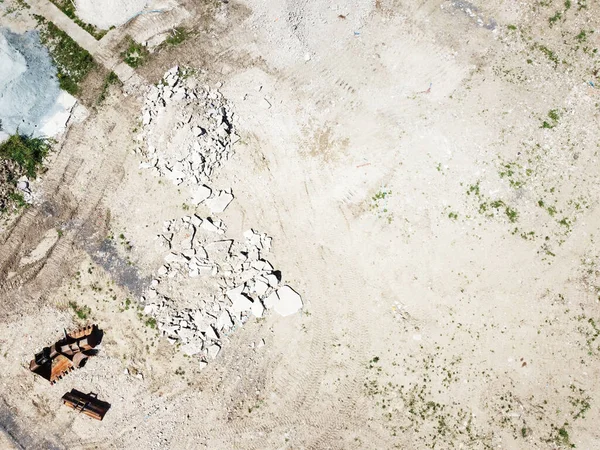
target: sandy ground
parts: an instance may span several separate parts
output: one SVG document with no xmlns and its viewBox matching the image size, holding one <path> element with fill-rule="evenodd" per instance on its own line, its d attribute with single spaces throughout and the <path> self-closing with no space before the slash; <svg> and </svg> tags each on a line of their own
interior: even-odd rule
<svg viewBox="0 0 600 450">
<path fill-rule="evenodd" d="M 164 253 L 154 239 L 164 220 L 188 214 L 183 193 L 138 169 L 140 158 L 134 152 L 141 102 L 134 94 L 126 97 L 115 88 L 104 106 L 70 130 L 39 186 L 47 202 L 26 212 L 0 241 L 2 396 L 0 422 L 9 440 L 24 448 L 315 449 L 493 449 L 598 449 L 600 320 L 598 256 L 598 71 L 599 67 L 598 7 L 590 2 L 549 2 L 534 5 L 497 1 L 476 6 L 462 1 L 287 2 L 246 0 L 208 7 L 185 3 L 198 34 L 177 48 L 161 51 L 139 74 L 154 82 L 176 62 L 195 67 L 202 83 L 224 82 L 221 90 L 234 106 L 240 139 L 234 156 L 214 180 L 215 186 L 233 188 L 236 199 L 220 218 L 228 224 L 227 236 L 238 240 L 250 226 L 275 238 L 269 260 L 304 297 L 303 314 L 253 320 L 227 338 L 219 357 L 203 370 L 144 324 L 131 293 L 115 282 L 115 274 L 96 265 L 99 242 L 122 233 L 128 246 L 115 242 L 113 251 L 146 278 L 157 269 Z M 100 355 L 53 387 L 26 370 L 33 353 L 60 336 L 62 330 L 90 319 L 107 331 Z M 60 406 L 60 397 L 70 388 L 94 392 L 113 405 L 103 422 L 95 422 Z M 77 319 L 68 302 L 91 308 L 87 319 Z M 49 247 L 48 229 L 60 229 L 59 239 Z"/>
</svg>

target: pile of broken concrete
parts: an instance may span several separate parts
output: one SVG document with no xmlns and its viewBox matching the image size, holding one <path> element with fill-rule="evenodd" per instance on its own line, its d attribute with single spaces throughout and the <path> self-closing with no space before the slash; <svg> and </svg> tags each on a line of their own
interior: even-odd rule
<svg viewBox="0 0 600 450">
<path fill-rule="evenodd" d="M 199 357 L 202 365 L 219 354 L 225 337 L 253 317 L 259 318 L 272 309 L 284 317 L 298 312 L 303 306 L 301 296 L 290 287 L 281 283 L 281 275 L 267 260 L 272 238 L 249 229 L 244 235 L 244 243 L 224 238 L 226 226 L 219 218 L 191 215 L 164 222 L 162 233 L 157 236 L 158 244 L 168 249 L 162 266 L 157 270 L 150 288 L 142 299 L 145 314 L 155 317 L 160 332 L 173 344 L 179 344 L 186 355 Z M 232 146 L 239 138 L 234 134 L 233 115 L 230 107 L 219 91 L 205 86 L 199 89 L 187 70 L 174 67 L 166 73 L 162 81 L 148 90 L 142 114 L 143 131 L 139 137 L 144 146 L 138 150 L 146 159 L 139 167 L 150 170 L 156 176 L 167 178 L 176 185 L 188 187 L 192 206 L 204 204 L 213 214 L 223 212 L 234 198 L 231 190 L 218 190 L 210 187 L 211 179 L 215 172 L 233 153 Z"/>
<path fill-rule="evenodd" d="M 231 191 L 213 190 L 210 186 L 211 178 L 216 170 L 233 154 L 232 146 L 239 138 L 234 134 L 233 114 L 228 103 L 217 89 L 212 89 L 208 86 L 198 87 L 188 71 L 175 66 L 167 72 L 162 80 L 155 86 L 151 86 L 146 94 L 142 117 L 143 128 L 139 138 L 146 145 L 139 151 L 147 160 L 140 162 L 140 168 L 148 169 L 156 176 L 165 177 L 177 185 L 189 187 L 190 203 L 197 205 L 204 202 L 213 213 L 223 212 L 233 199 Z"/>
<path fill-rule="evenodd" d="M 303 306 L 301 298 L 291 287 L 281 284 L 281 275 L 266 259 L 271 247 L 271 238 L 252 230 L 245 231 L 243 243 L 223 238 L 225 228 L 222 221 L 212 218 L 203 218 L 193 215 L 165 222 L 162 233 L 157 237 L 158 243 L 169 250 L 164 259 L 165 263 L 158 270 L 150 288 L 143 300 L 145 304 L 144 312 L 156 319 L 160 332 L 174 344 L 180 342 L 182 351 L 188 355 L 197 355 L 205 363 L 206 359 L 216 357 L 222 347 L 222 339 L 253 316 L 259 318 L 272 309 L 284 317 L 298 312 Z M 187 282 L 188 291 L 192 285 L 198 293 L 197 297 L 182 301 L 184 294 L 177 290 Z"/>
</svg>

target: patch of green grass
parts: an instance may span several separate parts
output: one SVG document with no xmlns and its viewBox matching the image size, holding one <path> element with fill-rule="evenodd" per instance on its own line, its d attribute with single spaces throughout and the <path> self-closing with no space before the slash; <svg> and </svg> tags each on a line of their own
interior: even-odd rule
<svg viewBox="0 0 600 450">
<path fill-rule="evenodd" d="M 563 218 L 559 221 L 558 222 L 559 224 L 568 228 L 572 227 L 571 226 L 571 222 L 565 217 L 566 218 Z"/>
<path fill-rule="evenodd" d="M 168 37 L 165 39 L 164 43 L 169 46 L 175 46 L 179 45 L 183 42 L 190 37 L 190 33 L 186 28 L 182 27 L 176 27 L 170 32 Z"/>
<path fill-rule="evenodd" d="M 557 66 L 558 65 L 560 61 L 559 59 L 554 52 L 545 46 L 543 45 L 536 45 L 536 48 L 540 50 L 547 58 Z"/>
<path fill-rule="evenodd" d="M 145 321 L 145 325 L 153 329 L 157 328 L 157 322 L 155 318 L 151 317 Z"/>
<path fill-rule="evenodd" d="M 99 105 L 103 103 L 107 96 L 108 90 L 111 85 L 120 85 L 122 84 L 117 75 L 112 71 L 105 77 L 101 91 L 97 99 L 96 104 Z"/>
<path fill-rule="evenodd" d="M 373 201 L 375 201 L 384 199 L 388 196 L 387 195 L 391 194 L 391 191 L 379 191 L 372 197 Z"/>
<path fill-rule="evenodd" d="M 550 110 L 548 114 L 548 117 L 555 122 L 556 122 L 560 119 L 560 115 L 557 109 L 552 109 L 554 110 Z"/>
<path fill-rule="evenodd" d="M 135 41 L 129 36 L 126 38 L 127 42 L 127 49 L 120 54 L 126 64 L 133 68 L 137 68 L 144 64 L 147 60 L 149 56 L 149 51 L 143 46 Z"/>
<path fill-rule="evenodd" d="M 83 319 L 87 319 L 90 314 L 91 314 L 91 310 L 90 308 L 86 306 L 82 306 L 80 307 L 76 302 L 70 301 L 68 305 L 75 313 L 77 317 L 83 320 Z"/>
<path fill-rule="evenodd" d="M 467 191 L 467 195 L 469 195 L 473 194 L 478 197 L 481 197 L 480 190 L 480 181 L 477 181 L 477 183 L 469 186 Z"/>
<path fill-rule="evenodd" d="M 585 30 L 581 30 L 579 34 L 575 37 L 578 42 L 582 43 L 586 41 L 587 39 L 587 33 Z"/>
<path fill-rule="evenodd" d="M 535 238 L 535 232 L 533 231 L 529 231 L 531 232 L 523 232 L 519 235 L 525 240 L 534 240 Z"/>
<path fill-rule="evenodd" d="M 507 24 L 507 29 L 512 30 L 512 31 L 517 30 L 517 27 L 515 25 L 509 24 L 508 26 Z"/>
<path fill-rule="evenodd" d="M 20 192 L 13 191 L 8 194 L 8 198 L 18 210 L 19 209 L 26 207 L 28 205 L 23 196 Z"/>
<path fill-rule="evenodd" d="M 568 423 L 566 423 L 560 428 L 556 429 L 556 434 L 554 438 L 555 443 L 571 448 L 575 448 L 575 444 L 571 442 L 569 434 L 566 428 L 568 425 Z"/>
<path fill-rule="evenodd" d="M 18 134 L 11 136 L 0 145 L 0 158 L 11 160 L 18 164 L 21 170 L 30 178 L 34 178 L 51 148 L 51 141 L 45 138 L 36 138 Z"/>
<path fill-rule="evenodd" d="M 565 0 L 564 4 L 565 8 L 565 12 L 566 11 L 570 9 L 572 5 L 571 0 Z"/>
<path fill-rule="evenodd" d="M 548 112 L 548 115 L 549 121 L 545 120 L 543 122 L 541 128 L 548 129 L 553 129 L 558 123 L 560 118 L 560 114 L 558 109 L 553 109 Z"/>
<path fill-rule="evenodd" d="M 549 18 L 549 19 L 550 26 L 552 26 L 558 21 L 562 18 L 562 13 L 559 11 L 557 11 L 553 16 Z"/>
<path fill-rule="evenodd" d="M 507 217 L 511 223 L 515 223 L 518 219 L 518 212 L 514 209 L 508 206 L 505 209 L 505 213 Z"/>
<path fill-rule="evenodd" d="M 54 62 L 57 69 L 59 84 L 62 89 L 73 95 L 79 94 L 79 84 L 96 65 L 90 53 L 81 47 L 67 34 L 61 30 L 52 23 L 39 16 L 35 16 L 40 26 L 40 37 L 42 44 L 46 45 Z"/>
<path fill-rule="evenodd" d="M 102 30 L 93 25 L 83 22 L 76 14 L 76 9 L 74 3 L 70 0 L 50 0 L 53 4 L 59 8 L 62 12 L 70 18 L 78 25 L 90 34 L 97 40 L 100 40 L 109 30 Z"/>
</svg>

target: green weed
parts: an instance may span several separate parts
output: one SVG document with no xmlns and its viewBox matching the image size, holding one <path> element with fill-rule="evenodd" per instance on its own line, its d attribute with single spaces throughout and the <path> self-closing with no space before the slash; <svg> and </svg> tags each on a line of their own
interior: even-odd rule
<svg viewBox="0 0 600 450">
<path fill-rule="evenodd" d="M 175 46 L 179 45 L 187 39 L 191 35 L 186 28 L 182 27 L 176 27 L 170 32 L 168 37 L 165 39 L 164 43 L 169 46 Z"/>
<path fill-rule="evenodd" d="M 117 75 L 112 71 L 105 77 L 101 91 L 97 99 L 96 104 L 99 105 L 103 103 L 107 96 L 109 87 L 112 85 L 120 85 L 122 84 Z"/>
<path fill-rule="evenodd" d="M 74 3 L 70 0 L 49 0 L 54 4 L 66 15 L 74 21 L 78 25 L 90 34 L 97 40 L 100 40 L 109 30 L 102 30 L 93 25 L 83 22 L 76 14 L 76 9 Z"/>
<path fill-rule="evenodd" d="M 42 165 L 44 159 L 51 149 L 51 141 L 45 138 L 36 138 L 18 134 L 11 136 L 0 145 L 0 159 L 6 159 L 14 161 L 29 178 L 34 178 Z"/>
<path fill-rule="evenodd" d="M 80 89 L 79 84 L 96 65 L 90 53 L 81 47 L 67 34 L 61 30 L 52 23 L 47 21 L 42 16 L 35 16 L 40 26 L 40 40 L 48 49 L 57 69 L 59 84 L 62 89 L 73 95 L 77 95 Z"/>
<path fill-rule="evenodd" d="M 133 68 L 137 68 L 144 64 L 147 60 L 149 56 L 149 51 L 145 47 L 140 44 L 136 42 L 129 36 L 126 38 L 127 42 L 127 49 L 120 54 L 126 64 Z"/>
<path fill-rule="evenodd" d="M 70 308 L 74 311 L 77 317 L 83 320 L 83 319 L 87 319 L 90 314 L 91 314 L 91 310 L 90 308 L 86 306 L 82 306 L 80 307 L 76 302 L 70 301 L 68 304 Z"/>
</svg>

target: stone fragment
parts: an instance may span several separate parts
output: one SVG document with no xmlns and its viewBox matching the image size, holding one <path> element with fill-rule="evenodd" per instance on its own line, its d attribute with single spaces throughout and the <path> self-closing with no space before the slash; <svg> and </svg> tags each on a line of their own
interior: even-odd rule
<svg viewBox="0 0 600 450">
<path fill-rule="evenodd" d="M 209 347 L 208 348 L 208 356 L 213 359 L 215 359 L 219 353 L 221 349 L 221 348 L 218 344 L 214 344 Z"/>
<path fill-rule="evenodd" d="M 205 185 L 203 185 L 196 188 L 195 189 L 192 194 L 192 202 L 197 205 L 201 203 L 210 197 L 212 193 L 212 189 Z"/>
<path fill-rule="evenodd" d="M 181 346 L 181 348 L 182 352 L 186 355 L 191 356 L 195 355 L 201 352 L 203 347 L 202 342 L 203 341 L 197 341 L 193 342 L 190 342 Z"/>
<path fill-rule="evenodd" d="M 263 281 L 261 280 L 257 280 L 254 285 L 254 291 L 257 295 L 262 296 L 266 293 L 269 287 L 269 285 Z"/>
<path fill-rule="evenodd" d="M 228 311 L 227 310 L 223 310 L 223 311 L 219 317 L 216 324 L 217 330 L 227 330 L 233 327 L 233 323 Z"/>
<path fill-rule="evenodd" d="M 201 227 L 205 230 L 211 232 L 219 232 L 220 229 L 211 221 L 207 219 L 203 221 Z"/>
<path fill-rule="evenodd" d="M 239 313 L 250 310 L 252 306 L 251 300 L 242 293 L 245 285 L 241 285 L 237 287 L 226 292 L 227 297 L 231 300 L 232 304 L 232 308 L 234 312 Z"/>
<path fill-rule="evenodd" d="M 285 317 L 295 313 L 301 309 L 303 305 L 302 303 L 301 296 L 297 293 L 290 287 L 286 285 L 277 290 L 277 293 L 279 300 L 274 306 L 274 310 L 282 316 Z"/>
<path fill-rule="evenodd" d="M 254 316 L 258 318 L 262 317 L 265 309 L 261 302 L 257 300 L 253 302 L 251 307 L 251 311 Z"/>
<path fill-rule="evenodd" d="M 179 262 L 181 260 L 181 256 L 178 254 L 172 252 L 168 254 L 167 254 L 164 259 L 167 263 Z"/>
<path fill-rule="evenodd" d="M 275 288 L 278 286 L 279 282 L 278 277 L 274 274 L 269 274 L 264 276 L 266 278 L 268 283 L 271 288 Z"/>
<path fill-rule="evenodd" d="M 214 340 L 218 340 L 219 338 L 217 334 L 212 326 L 209 326 L 205 333 L 208 340 L 209 339 Z"/>
<path fill-rule="evenodd" d="M 219 193 L 215 196 L 206 200 L 205 199 L 205 203 L 212 213 L 219 213 L 223 212 L 232 201 L 233 201 L 234 197 L 232 194 L 225 191 L 219 191 Z"/>
<path fill-rule="evenodd" d="M 271 309 L 275 307 L 275 306 L 279 300 L 278 296 L 276 291 L 273 291 L 264 301 L 264 305 L 267 309 Z"/>
</svg>

